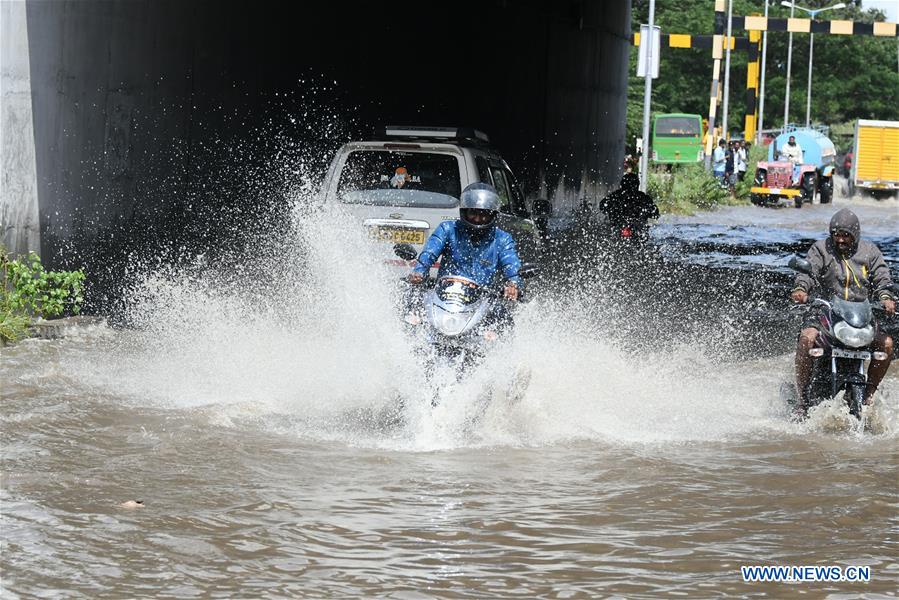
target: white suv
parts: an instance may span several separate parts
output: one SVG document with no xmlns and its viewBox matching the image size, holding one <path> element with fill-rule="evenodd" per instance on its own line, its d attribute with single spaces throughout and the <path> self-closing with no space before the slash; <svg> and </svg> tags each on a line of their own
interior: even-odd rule
<svg viewBox="0 0 899 600">
<path fill-rule="evenodd" d="M 486 182 L 495 187 L 501 200 L 501 210 L 497 225 L 514 236 L 522 261 L 537 261 L 540 245 L 538 233 L 528 212 L 520 186 L 505 161 L 490 146 L 486 135 L 474 129 L 426 127 L 386 127 L 383 141 L 352 142 L 341 147 L 330 166 L 323 190 L 325 202 L 340 202 L 368 228 L 373 239 L 392 244 L 384 249 L 390 251 L 393 243 L 409 243 L 420 251 L 427 238 L 441 222 L 459 218 L 459 196 L 466 186 L 475 182 Z"/>
</svg>

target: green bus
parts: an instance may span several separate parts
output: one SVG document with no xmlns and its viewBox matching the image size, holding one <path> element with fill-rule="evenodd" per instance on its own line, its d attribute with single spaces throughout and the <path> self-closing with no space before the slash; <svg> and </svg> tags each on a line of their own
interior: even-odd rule
<svg viewBox="0 0 899 600">
<path fill-rule="evenodd" d="M 651 157 L 653 162 L 658 164 L 691 163 L 702 161 L 704 157 L 702 142 L 702 123 L 701 116 L 696 114 L 672 113 L 655 115 L 651 145 Z"/>
</svg>

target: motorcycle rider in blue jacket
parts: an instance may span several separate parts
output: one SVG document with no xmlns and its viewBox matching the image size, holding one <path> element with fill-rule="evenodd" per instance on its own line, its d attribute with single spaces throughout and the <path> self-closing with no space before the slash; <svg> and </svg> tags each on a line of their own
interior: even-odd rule
<svg viewBox="0 0 899 600">
<path fill-rule="evenodd" d="M 437 277 L 448 275 L 465 277 L 482 286 L 489 285 L 500 275 L 505 279 L 503 297 L 514 302 L 519 299 L 521 281 L 518 275 L 521 265 L 512 236 L 495 225 L 500 206 L 500 199 L 492 185 L 481 183 L 472 183 L 464 189 L 460 198 L 460 218 L 454 221 L 447 221 L 438 226 L 427 241 L 417 260 L 417 264 L 407 279 L 411 283 L 421 283 L 433 265 L 441 258 Z"/>
</svg>

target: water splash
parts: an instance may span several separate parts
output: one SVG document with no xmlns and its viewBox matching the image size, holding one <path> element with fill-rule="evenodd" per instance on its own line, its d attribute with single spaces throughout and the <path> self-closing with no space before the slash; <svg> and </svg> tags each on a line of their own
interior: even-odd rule
<svg viewBox="0 0 899 600">
<path fill-rule="evenodd" d="M 501 341 L 461 383 L 448 374 L 428 379 L 393 305 L 398 272 L 384 263 L 387 248 L 368 241 L 355 219 L 335 208 L 298 203 L 286 237 L 261 241 L 250 268 L 222 270 L 201 261 L 186 267 L 151 270 L 130 296 L 127 312 L 136 329 L 123 332 L 88 365 L 77 366 L 85 381 L 127 401 L 191 413 L 215 426 L 261 427 L 283 435 L 402 450 L 426 451 L 476 445 L 543 445 L 593 439 L 615 444 L 714 442 L 745 436 L 833 430 L 832 419 L 813 417 L 808 424 L 790 425 L 777 388 L 790 359 L 778 356 L 746 364 L 721 355 L 722 342 L 701 334 L 672 348 L 630 343 L 616 325 L 630 313 L 610 301 L 616 290 L 599 285 L 558 296 L 547 290 L 517 312 L 515 335 Z M 895 434 L 897 415 L 883 411 L 873 432 Z"/>
</svg>

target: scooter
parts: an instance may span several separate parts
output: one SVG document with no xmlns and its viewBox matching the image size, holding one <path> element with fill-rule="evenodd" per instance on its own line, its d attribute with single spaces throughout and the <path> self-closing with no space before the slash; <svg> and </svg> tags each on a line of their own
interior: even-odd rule
<svg viewBox="0 0 899 600">
<path fill-rule="evenodd" d="M 512 323 L 512 307 L 503 299 L 501 290 L 481 285 L 464 277 L 451 275 L 429 278 L 421 284 L 427 289 L 423 294 L 410 286 L 403 300 L 403 320 L 413 330 L 422 330 L 431 363 L 429 371 L 439 362 L 452 365 L 458 377 L 483 357 L 487 349 Z M 396 255 L 406 261 L 414 260 L 417 254 L 410 244 L 396 244 L 393 249 Z M 539 266 L 525 263 L 519 271 L 519 276 L 524 279 L 532 278 L 539 273 Z"/>
<path fill-rule="evenodd" d="M 809 350 L 809 355 L 814 358 L 812 376 L 805 394 L 810 406 L 814 406 L 843 392 L 850 413 L 860 420 L 867 381 L 866 360 L 884 360 L 888 357 L 882 352 L 872 352 L 869 348 L 875 337 L 874 310 L 880 308 L 880 303 L 872 303 L 867 300 L 860 302 L 852 302 L 835 296 L 829 301 L 818 298 L 811 301 L 807 310 L 816 306 L 822 307 L 820 319 L 821 330 L 815 347 Z M 794 270 L 808 274 L 812 273 L 811 264 L 805 259 L 793 256 L 788 264 Z"/>
</svg>

